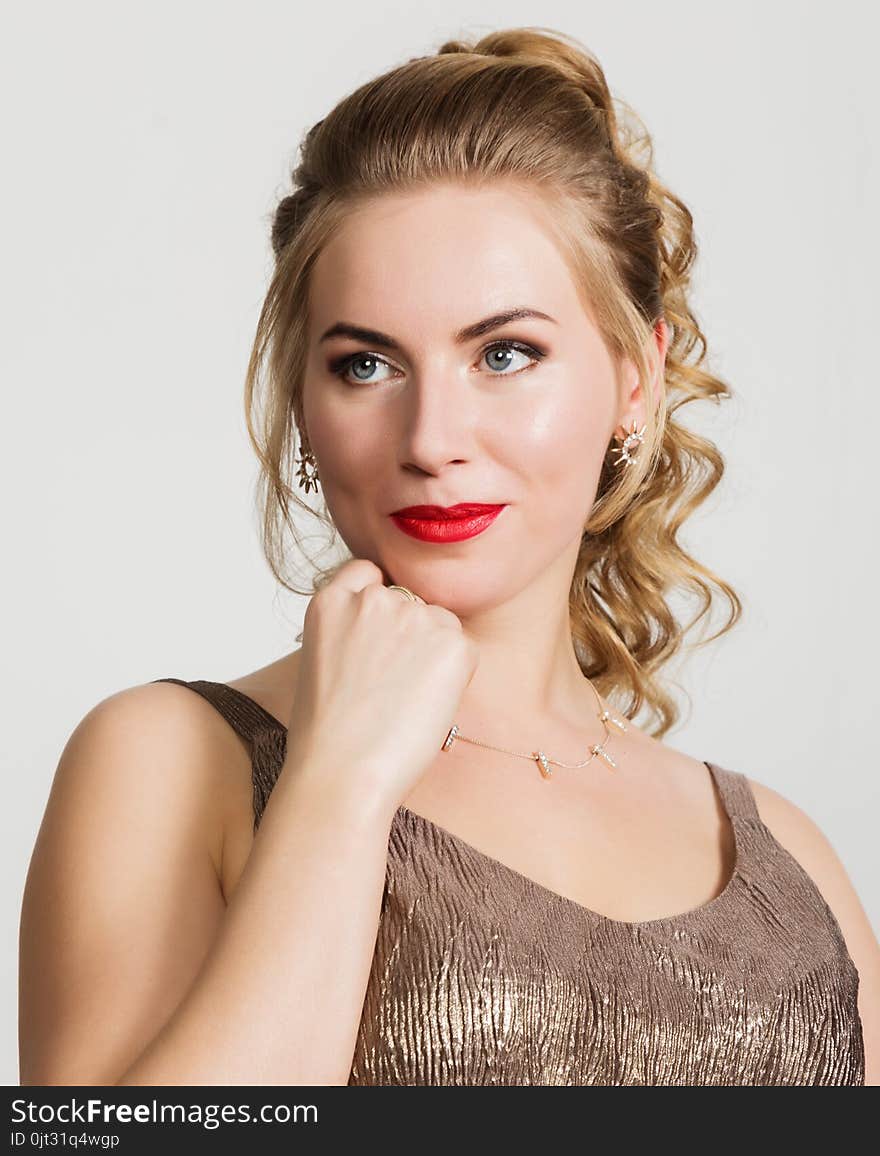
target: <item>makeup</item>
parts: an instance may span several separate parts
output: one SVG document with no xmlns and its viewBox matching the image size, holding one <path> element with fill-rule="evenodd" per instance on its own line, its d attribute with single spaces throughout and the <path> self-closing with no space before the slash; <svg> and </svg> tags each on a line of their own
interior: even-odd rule
<svg viewBox="0 0 880 1156">
<path fill-rule="evenodd" d="M 484 505 L 473 503 L 463 503 L 450 508 L 434 507 L 409 507 L 389 515 L 393 522 L 406 534 L 421 541 L 442 543 L 462 541 L 477 536 L 490 526 L 506 505 Z"/>
</svg>

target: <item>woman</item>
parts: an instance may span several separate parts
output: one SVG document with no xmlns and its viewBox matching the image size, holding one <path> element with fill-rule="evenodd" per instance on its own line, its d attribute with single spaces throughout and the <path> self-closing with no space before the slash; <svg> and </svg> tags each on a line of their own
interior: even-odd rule
<svg viewBox="0 0 880 1156">
<path fill-rule="evenodd" d="M 290 466 L 297 436 L 302 493 L 318 492 L 349 556 L 316 575 L 297 652 L 229 683 L 168 677 L 112 695 L 83 718 L 63 752 L 29 872 L 22 921 L 22 1082 L 117 1084 L 875 1084 L 880 1061 L 880 951 L 862 907 L 828 841 L 798 807 L 745 774 L 686 756 L 661 741 L 678 716 L 658 677 L 685 634 L 668 603 L 673 588 L 729 602 L 729 630 L 742 611 L 735 592 L 682 549 L 675 532 L 723 476 L 718 450 L 675 418 L 681 404 L 730 396 L 702 363 L 706 343 L 687 301 L 695 242 L 688 208 L 656 179 L 636 118 L 612 99 L 599 63 L 575 40 L 543 30 L 519 29 L 446 45 L 360 87 L 311 130 L 271 231 L 276 262 L 247 375 L 248 424 L 262 468 L 265 552 L 275 575 L 290 590 L 284 535 L 293 528 Z M 631 721 L 644 705 L 655 719 L 650 733 Z"/>
</svg>

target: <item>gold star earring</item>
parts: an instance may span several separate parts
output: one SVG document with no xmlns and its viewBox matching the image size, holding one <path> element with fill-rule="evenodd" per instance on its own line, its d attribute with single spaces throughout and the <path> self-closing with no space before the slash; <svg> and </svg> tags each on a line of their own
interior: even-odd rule
<svg viewBox="0 0 880 1156">
<path fill-rule="evenodd" d="M 629 430 L 624 438 L 615 438 L 621 443 L 617 450 L 620 456 L 612 463 L 616 466 L 623 464 L 627 466 L 636 460 L 638 448 L 644 440 L 645 431 L 647 427 L 644 423 L 639 431 L 635 418 L 630 423 Z"/>
<path fill-rule="evenodd" d="M 307 495 L 313 488 L 316 492 L 320 480 L 316 463 L 309 448 L 304 448 L 298 458 L 299 466 L 297 473 L 298 480 L 300 487 L 304 489 Z"/>
</svg>

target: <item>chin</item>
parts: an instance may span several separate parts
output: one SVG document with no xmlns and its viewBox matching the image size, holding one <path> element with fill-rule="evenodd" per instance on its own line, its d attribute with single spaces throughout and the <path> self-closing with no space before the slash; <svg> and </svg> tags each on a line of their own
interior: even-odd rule
<svg viewBox="0 0 880 1156">
<path fill-rule="evenodd" d="M 500 582 L 494 580 L 484 563 L 471 567 L 461 562 L 447 559 L 446 564 L 436 562 L 422 568 L 410 566 L 391 567 L 391 576 L 387 583 L 405 586 L 429 603 L 443 606 L 462 618 L 490 609 L 511 597 L 514 592 L 501 586 Z M 382 566 L 383 573 L 389 573 L 387 566 Z"/>
</svg>

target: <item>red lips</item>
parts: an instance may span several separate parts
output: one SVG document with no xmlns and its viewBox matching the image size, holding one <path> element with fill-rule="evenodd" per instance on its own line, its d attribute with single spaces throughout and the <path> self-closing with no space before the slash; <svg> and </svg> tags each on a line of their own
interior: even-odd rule
<svg viewBox="0 0 880 1156">
<path fill-rule="evenodd" d="M 391 515 L 392 521 L 407 535 L 422 541 L 440 543 L 457 542 L 476 536 L 488 528 L 507 505 L 489 505 L 468 503 L 450 507 L 422 506 L 410 507 Z"/>
</svg>

